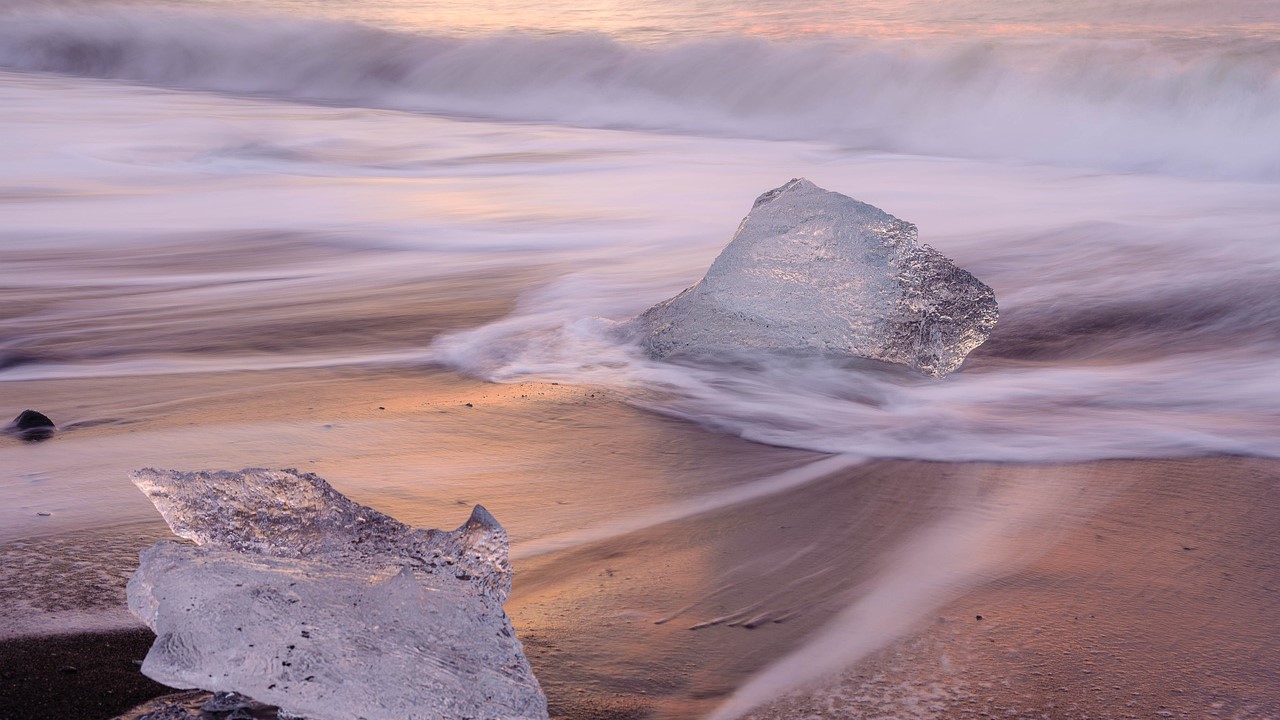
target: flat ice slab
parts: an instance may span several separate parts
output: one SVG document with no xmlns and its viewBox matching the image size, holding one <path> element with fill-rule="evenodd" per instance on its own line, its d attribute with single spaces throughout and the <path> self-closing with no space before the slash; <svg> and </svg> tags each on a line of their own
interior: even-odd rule
<svg viewBox="0 0 1280 720">
<path fill-rule="evenodd" d="M 129 608 L 158 634 L 141 670 L 149 677 L 176 688 L 238 693 L 308 720 L 546 719 L 546 702 L 502 606 L 510 587 L 507 534 L 483 507 L 476 506 L 469 520 L 455 532 L 415 529 L 344 497 L 319 477 L 290 470 L 251 469 L 238 472 L 138 471 L 132 479 L 151 498 L 174 532 L 199 546 L 163 541 L 146 550 L 128 588 Z"/>
<path fill-rule="evenodd" d="M 758 350 L 806 355 L 853 356 L 908 365 L 936 377 L 958 369 L 968 353 L 986 340 L 999 315 L 993 290 L 931 247 L 917 243 L 917 227 L 864 203 L 819 187 L 804 179 L 796 179 L 759 197 L 731 240 L 700 282 L 671 299 L 654 306 L 626 326 L 655 358 L 736 354 Z"/>
</svg>

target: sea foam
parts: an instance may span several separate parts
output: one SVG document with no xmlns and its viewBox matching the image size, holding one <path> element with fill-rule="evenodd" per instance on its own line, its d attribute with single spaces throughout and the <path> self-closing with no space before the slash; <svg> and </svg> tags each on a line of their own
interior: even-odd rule
<svg viewBox="0 0 1280 720">
<path fill-rule="evenodd" d="M 731 36 L 648 45 L 627 43 L 599 34 L 448 36 L 391 31 L 353 23 L 238 14 L 127 8 L 9 13 L 0 24 L 0 67 L 277 98 L 489 118 L 775 139 L 822 140 L 853 148 L 936 155 L 1011 159 L 1116 170 L 1152 170 L 1246 178 L 1280 178 L 1280 144 L 1274 143 L 1274 128 L 1280 125 L 1280 48 L 1265 40 L 1164 44 L 1114 40 L 1053 37 L 1000 43 L 972 40 L 807 39 L 782 42 Z"/>
</svg>

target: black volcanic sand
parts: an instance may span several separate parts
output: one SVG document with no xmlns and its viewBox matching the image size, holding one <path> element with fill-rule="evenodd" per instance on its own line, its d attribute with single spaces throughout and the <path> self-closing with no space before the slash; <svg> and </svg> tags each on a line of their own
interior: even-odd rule
<svg viewBox="0 0 1280 720">
<path fill-rule="evenodd" d="M 141 675 L 137 664 L 146 654 L 154 638 L 149 630 L 140 629 L 116 632 L 45 637 L 31 637 L 0 640 L 0 720 L 98 720 L 115 716 L 146 700 L 173 691 Z"/>
</svg>

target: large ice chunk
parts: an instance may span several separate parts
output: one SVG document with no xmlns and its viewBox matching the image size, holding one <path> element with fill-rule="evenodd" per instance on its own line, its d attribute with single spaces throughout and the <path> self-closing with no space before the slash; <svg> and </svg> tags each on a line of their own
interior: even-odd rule
<svg viewBox="0 0 1280 720">
<path fill-rule="evenodd" d="M 130 609 L 158 634 L 141 670 L 150 677 L 172 687 L 238 693 L 308 720 L 508 719 L 547 718 L 546 702 L 501 605 L 511 586 L 506 532 L 482 506 L 476 506 L 469 520 L 455 532 L 415 529 L 344 497 L 316 475 L 251 468 L 240 472 L 139 471 L 131 477 L 156 505 L 174 532 L 200 545 L 161 542 L 144 551 L 128 590 Z"/>
<path fill-rule="evenodd" d="M 917 245 L 917 227 L 864 203 L 819 187 L 804 179 L 796 179 L 759 197 L 731 240 L 700 282 L 671 299 L 649 309 L 626 326 L 655 358 L 731 354 L 760 350 L 808 355 L 855 356 L 908 365 L 938 377 L 957 369 L 969 352 L 986 340 L 999 315 L 993 290 L 927 245 Z"/>
</svg>

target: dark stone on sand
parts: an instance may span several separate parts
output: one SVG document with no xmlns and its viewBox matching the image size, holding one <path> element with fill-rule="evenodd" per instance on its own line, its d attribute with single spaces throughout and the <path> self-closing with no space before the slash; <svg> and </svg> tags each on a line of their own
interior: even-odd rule
<svg viewBox="0 0 1280 720">
<path fill-rule="evenodd" d="M 12 421 L 11 426 L 19 430 L 35 429 L 45 427 L 54 427 L 53 421 L 42 413 L 27 408 Z"/>
<path fill-rule="evenodd" d="M 39 441 L 47 439 L 55 433 L 57 428 L 53 421 L 45 415 L 37 411 L 26 409 L 21 413 L 5 428 L 5 432 L 26 441 Z"/>
<path fill-rule="evenodd" d="M 976 615 L 975 617 L 977 621 L 981 621 L 984 619 L 982 615 Z"/>
</svg>

